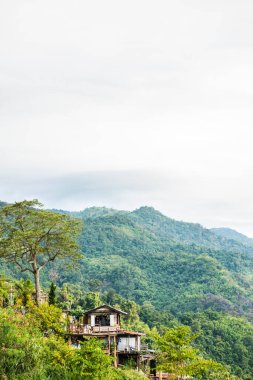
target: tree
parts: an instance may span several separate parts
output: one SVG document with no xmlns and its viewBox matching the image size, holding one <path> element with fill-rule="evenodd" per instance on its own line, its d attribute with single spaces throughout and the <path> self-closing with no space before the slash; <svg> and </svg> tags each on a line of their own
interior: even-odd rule
<svg viewBox="0 0 253 380">
<path fill-rule="evenodd" d="M 57 258 L 63 259 L 68 258 L 75 260 L 79 258 L 79 247 L 77 241 L 77 237 L 81 228 L 81 222 L 71 218 L 70 216 L 40 209 L 43 205 L 37 200 L 28 201 L 23 201 L 5 206 L 0 211 L 0 257 L 4 258 L 8 261 L 16 264 L 22 272 L 28 271 L 32 273 L 34 277 L 37 306 L 40 302 L 40 272 L 48 263 L 53 261 Z"/>
<path fill-rule="evenodd" d="M 13 283 L 2 275 L 0 275 L 0 307 L 7 306 L 7 305 L 12 304 L 13 298 L 13 292 L 12 294 L 13 287 Z"/>
<path fill-rule="evenodd" d="M 100 293 L 96 292 L 88 292 L 85 299 L 85 307 L 86 309 L 90 309 L 98 307 L 101 304 Z"/>
<path fill-rule="evenodd" d="M 16 295 L 15 304 L 18 305 L 18 304 L 26 307 L 32 302 L 32 295 L 34 292 L 34 287 L 32 281 L 29 279 L 26 280 L 22 279 L 20 280 L 15 282 Z"/>
<path fill-rule="evenodd" d="M 11 379 L 42 379 L 39 376 L 43 370 L 43 362 L 45 354 L 45 348 L 43 348 L 43 340 L 42 336 L 38 330 L 32 326 L 22 313 L 18 313 L 13 310 L 0 308 L 0 348 L 1 346 L 0 355 L 0 379 L 6 380 Z"/>
<path fill-rule="evenodd" d="M 198 355 L 199 350 L 191 346 L 191 343 L 196 339 L 197 335 L 192 334 L 191 329 L 186 326 L 180 326 L 176 328 L 168 328 L 162 336 L 157 333 L 153 334 L 158 350 L 157 358 L 158 360 L 158 368 L 162 370 L 175 375 L 180 379 L 182 379 L 186 376 L 193 376 L 194 379 L 220 379 L 225 380 L 232 378 L 224 366 L 212 360 L 207 360 Z"/>
<path fill-rule="evenodd" d="M 27 319 L 30 321 L 31 325 L 37 328 L 46 336 L 57 334 L 62 334 L 65 329 L 66 325 L 66 321 L 63 317 L 62 310 L 53 305 L 48 305 L 47 303 L 43 303 L 38 306 L 31 306 L 27 315 Z"/>
<path fill-rule="evenodd" d="M 52 282 L 50 288 L 48 298 L 49 305 L 55 305 L 56 303 L 56 284 L 55 286 L 54 282 Z"/>
</svg>

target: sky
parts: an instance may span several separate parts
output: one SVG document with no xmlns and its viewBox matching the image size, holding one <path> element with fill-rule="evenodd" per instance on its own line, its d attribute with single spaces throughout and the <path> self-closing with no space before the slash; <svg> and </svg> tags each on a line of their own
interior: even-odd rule
<svg viewBox="0 0 253 380">
<path fill-rule="evenodd" d="M 174 219 L 200 223 L 206 227 L 230 227 L 253 237 L 253 11 L 253 2 L 249 0 L 162 0 L 108 1 L 96 0 L 0 0 L 0 199 L 9 202 L 37 198 L 49 208 L 79 210 L 92 206 L 104 206 L 128 210 L 132 210 L 144 205 L 152 206 Z"/>
</svg>

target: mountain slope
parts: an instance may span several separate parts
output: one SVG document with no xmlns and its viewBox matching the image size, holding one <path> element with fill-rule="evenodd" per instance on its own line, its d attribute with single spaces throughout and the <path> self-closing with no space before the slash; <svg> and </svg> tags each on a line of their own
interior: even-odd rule
<svg viewBox="0 0 253 380">
<path fill-rule="evenodd" d="M 217 235 L 225 238 L 231 240 L 231 239 L 245 245 L 253 246 L 253 239 L 246 236 L 232 229 L 228 228 L 213 228 L 209 231 L 211 231 Z"/>
<path fill-rule="evenodd" d="M 58 281 L 61 285 L 66 282 L 82 284 L 84 291 L 99 289 L 103 291 L 113 289 L 118 293 L 141 304 L 145 301 L 151 301 L 156 308 L 169 310 L 175 314 L 187 311 L 194 311 L 203 310 L 210 307 L 215 310 L 224 311 L 237 315 L 245 315 L 249 320 L 253 320 L 253 248 L 232 240 L 219 236 L 197 224 L 187 223 L 176 221 L 167 217 L 150 207 L 143 207 L 132 212 L 93 207 L 80 212 L 69 213 L 85 222 L 80 238 L 80 244 L 83 252 L 83 256 L 79 268 L 70 269 L 65 263 L 57 262 L 49 267 L 58 271 Z M 48 271 L 42 271 L 42 279 L 46 284 L 49 280 Z M 2 265 L 8 274 L 10 269 Z"/>
<path fill-rule="evenodd" d="M 225 237 L 215 233 L 211 230 L 204 228 L 199 224 L 182 222 L 167 217 L 158 211 L 150 207 L 142 207 L 131 214 L 137 217 L 137 222 L 148 228 L 161 237 L 169 238 L 174 241 L 189 245 L 193 244 L 197 246 L 218 250 L 224 250 L 224 249 L 243 252 L 253 253 L 253 249 L 247 248 L 243 245 L 243 242 L 233 241 Z"/>
<path fill-rule="evenodd" d="M 132 212 L 109 210 L 95 210 L 79 213 L 78 217 L 84 220 L 85 227 L 81 236 L 80 241 L 84 255 L 78 279 L 81 278 L 87 288 L 94 278 L 98 281 L 102 290 L 112 289 L 124 296 L 141 303 L 148 299 L 158 308 L 168 309 L 176 314 L 185 311 L 202 310 L 209 307 L 238 315 L 244 315 L 251 319 L 253 314 L 253 263 L 252 248 L 235 241 L 221 237 L 197 224 L 179 222 L 166 217 L 159 212 L 149 207 L 144 207 Z"/>
</svg>

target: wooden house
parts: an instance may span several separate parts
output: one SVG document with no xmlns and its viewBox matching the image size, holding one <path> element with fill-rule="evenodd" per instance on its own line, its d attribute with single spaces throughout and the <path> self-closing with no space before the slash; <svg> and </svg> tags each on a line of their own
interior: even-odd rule
<svg viewBox="0 0 253 380">
<path fill-rule="evenodd" d="M 130 331 L 121 328 L 121 315 L 127 315 L 127 313 L 108 305 L 102 305 L 98 307 L 87 311 L 83 315 L 82 321 L 72 320 L 69 325 L 69 336 L 72 344 L 76 344 L 88 337 L 95 337 L 103 340 L 105 349 L 108 354 L 114 356 L 114 363 L 115 367 L 132 363 L 134 363 L 134 367 L 138 370 L 140 369 L 141 360 L 145 360 L 142 354 L 141 340 L 141 336 L 146 335 L 142 333 Z"/>
</svg>

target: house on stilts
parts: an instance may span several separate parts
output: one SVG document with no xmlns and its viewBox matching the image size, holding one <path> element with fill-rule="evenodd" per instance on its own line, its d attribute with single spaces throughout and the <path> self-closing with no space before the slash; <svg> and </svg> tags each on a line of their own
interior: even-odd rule
<svg viewBox="0 0 253 380">
<path fill-rule="evenodd" d="M 146 346 L 141 346 L 141 337 L 145 335 L 144 333 L 125 330 L 126 329 L 121 328 L 121 316 L 127 315 L 127 313 L 105 304 L 87 311 L 84 313 L 83 317 L 78 320 L 70 320 L 68 328 L 69 340 L 71 344 L 78 344 L 78 342 L 83 341 L 89 337 L 94 337 L 103 341 L 104 347 L 108 355 L 114 356 L 114 364 L 115 368 L 126 365 L 131 365 L 138 370 L 152 366 L 153 355 Z"/>
</svg>

